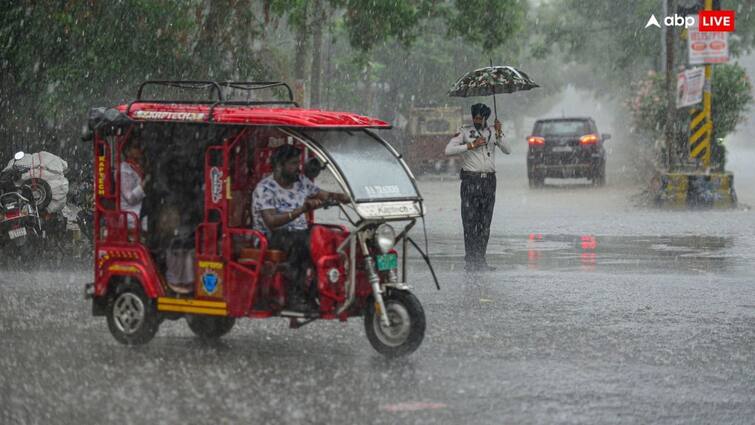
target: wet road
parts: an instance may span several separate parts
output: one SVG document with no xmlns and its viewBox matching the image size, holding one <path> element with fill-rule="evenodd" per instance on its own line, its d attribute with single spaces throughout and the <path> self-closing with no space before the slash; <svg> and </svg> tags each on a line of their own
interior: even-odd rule
<svg viewBox="0 0 755 425">
<path fill-rule="evenodd" d="M 134 348 L 121 346 L 109 335 L 104 319 L 92 317 L 82 297 L 82 283 L 89 277 L 83 269 L 3 272 L 0 281 L 0 423 L 152 424 L 157 423 L 386 423 L 518 423 L 752 423 L 755 416 L 755 213 L 751 211 L 669 212 L 637 208 L 632 200 L 638 189 L 615 181 L 605 188 L 557 185 L 530 192 L 518 166 L 503 162 L 514 171 L 500 173 L 490 260 L 499 270 L 470 277 L 461 270 L 463 250 L 458 213 L 458 181 L 427 178 L 421 187 L 428 202 L 428 234 L 443 290 L 436 292 L 422 263 L 412 261 L 413 283 L 426 311 L 428 326 L 425 342 L 412 357 L 386 362 L 370 348 L 360 321 L 315 323 L 298 330 L 288 330 L 285 320 L 244 320 L 218 344 L 206 345 L 194 338 L 184 321 L 166 322 L 150 345 Z"/>
</svg>

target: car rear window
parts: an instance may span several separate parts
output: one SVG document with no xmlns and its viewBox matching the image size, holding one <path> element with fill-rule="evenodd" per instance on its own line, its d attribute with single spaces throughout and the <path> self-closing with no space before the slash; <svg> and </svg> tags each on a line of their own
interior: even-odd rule
<svg viewBox="0 0 755 425">
<path fill-rule="evenodd" d="M 587 122 L 583 120 L 559 120 L 557 121 L 540 121 L 535 124 L 534 135 L 543 136 L 578 135 L 583 135 L 589 133 L 589 126 Z"/>
</svg>

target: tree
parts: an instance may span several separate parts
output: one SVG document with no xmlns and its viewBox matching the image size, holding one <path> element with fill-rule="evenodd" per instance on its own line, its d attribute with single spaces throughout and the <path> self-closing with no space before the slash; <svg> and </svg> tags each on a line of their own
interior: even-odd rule
<svg viewBox="0 0 755 425">
<path fill-rule="evenodd" d="M 712 84 L 712 108 L 711 112 L 714 125 L 712 139 L 724 138 L 735 130 L 736 126 L 745 120 L 753 99 L 752 94 L 752 83 L 747 76 L 746 70 L 737 64 L 714 65 Z"/>
<path fill-rule="evenodd" d="M 725 138 L 729 134 L 735 130 L 736 126 L 744 120 L 747 115 L 752 99 L 752 84 L 748 78 L 745 69 L 737 64 L 721 64 L 714 66 L 711 88 L 712 92 L 712 120 L 714 125 L 711 139 Z M 632 121 L 636 132 L 652 140 L 660 138 L 666 125 L 666 99 L 662 96 L 664 80 L 663 76 L 656 73 L 649 73 L 645 79 L 635 83 L 634 88 L 635 94 L 628 103 L 628 107 L 632 115 Z M 681 128 L 681 143 L 685 146 L 686 137 L 685 127 L 689 120 L 688 109 L 678 109 L 673 116 Z"/>
<path fill-rule="evenodd" d="M 603 95 L 621 95 L 627 93 L 636 77 L 643 75 L 649 70 L 655 68 L 660 58 L 660 33 L 654 29 L 643 30 L 644 23 L 651 14 L 659 14 L 659 2 L 655 0 L 636 0 L 629 2 L 622 2 L 620 7 L 616 7 L 616 3 L 603 0 L 562 0 L 542 4 L 538 11 L 536 30 L 542 32 L 544 39 L 544 47 L 540 54 L 556 54 L 563 53 L 565 62 L 581 65 L 575 69 L 582 71 L 571 76 L 573 83 L 579 87 L 583 87 Z"/>
<path fill-rule="evenodd" d="M 515 35 L 522 30 L 528 2 L 520 0 L 454 0 L 454 8 L 447 13 L 447 19 L 449 34 L 463 37 L 468 42 L 482 47 L 482 50 L 488 52 L 508 42 Z"/>
<path fill-rule="evenodd" d="M 0 67 L 0 137 L 4 142 L 3 158 L 9 155 L 8 149 L 42 147 L 60 150 L 68 139 L 75 139 L 87 109 L 92 106 L 132 96 L 139 81 L 156 76 L 175 76 L 190 68 L 188 55 L 184 54 L 194 19 L 183 3 L 176 0 L 159 5 L 152 2 L 127 0 L 110 4 L 99 2 L 66 2 L 62 9 L 58 3 L 23 1 L 2 2 L 0 9 Z"/>
</svg>

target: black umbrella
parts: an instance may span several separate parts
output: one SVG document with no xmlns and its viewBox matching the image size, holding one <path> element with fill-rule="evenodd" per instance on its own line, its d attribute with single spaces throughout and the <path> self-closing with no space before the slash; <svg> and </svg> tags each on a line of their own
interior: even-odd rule
<svg viewBox="0 0 755 425">
<path fill-rule="evenodd" d="M 538 86 L 526 73 L 510 66 L 493 66 L 491 58 L 491 66 L 482 68 L 470 72 L 461 77 L 453 86 L 448 93 L 449 96 L 454 97 L 493 96 L 495 114 L 497 120 L 497 106 L 495 94 L 502 93 L 510 93 L 518 91 L 529 90 Z"/>
</svg>

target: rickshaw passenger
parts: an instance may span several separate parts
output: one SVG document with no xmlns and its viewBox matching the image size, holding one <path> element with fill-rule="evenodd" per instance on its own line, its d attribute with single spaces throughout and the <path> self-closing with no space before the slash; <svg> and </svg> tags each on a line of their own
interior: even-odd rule
<svg viewBox="0 0 755 425">
<path fill-rule="evenodd" d="M 142 202 L 145 197 L 144 187 L 145 177 L 143 166 L 143 148 L 140 142 L 132 138 L 125 143 L 122 151 L 124 158 L 120 166 L 120 202 L 121 210 L 134 213 L 136 217 L 140 217 L 142 206 Z M 128 219 L 128 228 L 135 228 L 135 218 L 129 214 Z"/>
<path fill-rule="evenodd" d="M 305 213 L 318 208 L 327 200 L 334 200 L 341 203 L 349 201 L 348 197 L 343 194 L 327 192 L 319 189 L 312 180 L 300 174 L 299 165 L 302 150 L 291 145 L 283 145 L 275 150 L 271 157 L 273 173 L 260 181 L 254 190 L 252 202 L 253 224 L 256 229 L 262 231 L 268 237 L 268 248 L 286 251 L 290 267 L 288 278 L 290 284 L 288 290 L 289 308 L 297 310 L 305 310 L 313 308 L 314 294 L 305 294 L 305 282 L 307 270 L 313 266 L 310 251 L 310 233 Z"/>
</svg>

